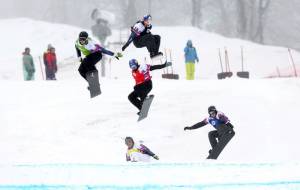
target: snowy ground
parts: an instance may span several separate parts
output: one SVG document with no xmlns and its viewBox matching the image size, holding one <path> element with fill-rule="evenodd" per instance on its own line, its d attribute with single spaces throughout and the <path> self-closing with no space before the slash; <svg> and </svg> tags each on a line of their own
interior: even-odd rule
<svg viewBox="0 0 300 190">
<path fill-rule="evenodd" d="M 299 111 L 300 80 L 296 79 L 266 79 L 250 80 L 234 79 L 223 81 L 211 80 L 187 81 L 173 81 L 154 78 L 154 88 L 152 92 L 156 95 L 151 111 L 147 119 L 137 124 L 136 109 L 126 100 L 132 84 L 126 80 L 101 79 L 103 95 L 90 100 L 85 82 L 75 78 L 74 81 L 40 82 L 1 82 L 2 92 L 0 96 L 0 118 L 1 122 L 0 137 L 1 141 L 0 148 L 1 161 L 0 182 L 3 188 L 14 186 L 27 189 L 33 185 L 45 185 L 44 189 L 53 184 L 55 188 L 86 189 L 90 185 L 96 189 L 106 188 L 167 188 L 172 189 L 176 187 L 218 189 L 258 189 L 298 189 L 300 178 L 298 139 L 297 115 Z M 221 110 L 227 113 L 235 127 L 236 135 L 220 156 L 218 161 L 212 162 L 205 161 L 209 147 L 207 132 L 213 128 L 209 126 L 193 131 L 183 131 L 184 126 L 193 124 L 205 118 L 209 104 L 214 104 Z M 142 141 L 161 157 L 159 161 L 149 165 L 124 164 L 126 148 L 124 142 L 124 136 L 133 136 L 136 141 Z M 139 182 L 131 182 L 132 177 Z"/>
<path fill-rule="evenodd" d="M 86 82 L 81 79 L 77 71 L 78 64 L 65 62 L 61 66 L 57 81 L 42 81 L 38 73 L 36 81 L 26 82 L 21 80 L 22 73 L 18 70 L 20 66 L 13 52 L 21 52 L 25 44 L 15 44 L 20 48 L 8 47 L 6 52 L 12 61 L 10 65 L 1 58 L 0 83 L 1 89 L 0 100 L 0 189 L 172 189 L 300 189 L 300 155 L 298 137 L 299 128 L 298 124 L 300 88 L 299 78 L 281 79 L 259 79 L 267 71 L 266 67 L 255 65 L 263 54 L 255 53 L 258 46 L 260 51 L 269 52 L 271 59 L 285 65 L 279 58 L 282 48 L 260 46 L 253 44 L 253 53 L 256 57 L 251 71 L 261 71 L 251 80 L 235 78 L 219 81 L 214 79 L 216 74 L 212 67 L 218 67 L 217 61 L 198 72 L 199 80 L 191 81 L 181 80 L 177 81 L 161 79 L 162 71 L 153 71 L 153 88 L 152 92 L 155 96 L 148 118 L 141 122 L 137 123 L 136 109 L 129 103 L 127 96 L 132 90 L 133 80 L 129 79 L 130 73 L 127 62 L 131 54 L 126 54 L 122 61 L 111 63 L 114 70 L 109 77 L 100 79 L 103 95 L 90 100 Z M 205 161 L 210 146 L 206 135 L 213 128 L 209 126 L 194 131 L 183 131 L 183 126 L 192 125 L 207 116 L 207 107 L 212 104 L 227 114 L 235 127 L 236 135 L 224 150 L 217 161 Z M 138 142 L 142 142 L 160 157 L 160 161 L 153 161 L 149 163 L 125 163 L 126 147 L 124 143 L 124 136 L 132 136 Z M 185 36 L 184 30 L 196 39 L 200 33 L 214 39 L 208 47 L 213 53 L 220 44 L 212 45 L 219 40 L 227 40 L 228 44 L 236 44 L 237 53 L 241 40 L 231 40 L 215 35 L 188 28 L 178 28 L 178 34 Z M 54 45 L 59 49 L 61 44 L 73 46 L 71 42 L 80 29 L 70 35 L 66 35 L 64 41 L 57 35 Z M 174 55 L 175 69 L 182 74 L 180 52 L 183 45 L 174 46 Z M 44 48 L 46 42 L 37 40 L 32 44 Z M 39 35 L 44 36 L 47 32 L 45 22 L 45 27 L 40 27 L 38 31 L 42 31 Z M 66 48 L 65 57 L 71 55 L 73 51 Z M 0 22 L 8 25 L 13 25 L 14 20 Z M 207 59 L 215 60 L 215 52 L 210 57 L 208 52 Z M 134 52 L 136 56 L 145 56 L 144 52 Z M 35 22 L 26 20 L 33 25 L 31 29 L 39 25 Z M 177 41 L 184 44 L 186 39 L 182 37 Z M 162 35 L 168 28 L 160 28 Z M 25 38 L 16 36 L 17 41 Z M 203 61 L 206 55 L 203 48 Z M 266 64 L 273 64 L 267 59 Z M 69 30 L 67 25 L 65 30 Z"/>
</svg>

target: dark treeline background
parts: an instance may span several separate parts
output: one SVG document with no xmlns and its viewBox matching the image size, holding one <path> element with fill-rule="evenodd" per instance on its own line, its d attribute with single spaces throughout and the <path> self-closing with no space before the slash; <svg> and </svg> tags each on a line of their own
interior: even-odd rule
<svg viewBox="0 0 300 190">
<path fill-rule="evenodd" d="M 52 22 L 63 23 L 78 26 L 85 28 L 90 28 L 94 21 L 91 18 L 92 11 L 96 8 L 100 11 L 100 15 L 110 20 L 110 25 L 114 28 L 121 28 L 130 26 L 138 19 L 145 14 L 150 13 L 153 18 L 154 25 L 174 26 L 179 25 L 190 26 L 194 26 L 204 30 L 221 34 L 225 36 L 245 39 L 264 44 L 286 46 L 300 50 L 300 0 L 196 0 L 8 0 L 0 0 L 0 19 L 20 17 L 27 17 Z"/>
</svg>

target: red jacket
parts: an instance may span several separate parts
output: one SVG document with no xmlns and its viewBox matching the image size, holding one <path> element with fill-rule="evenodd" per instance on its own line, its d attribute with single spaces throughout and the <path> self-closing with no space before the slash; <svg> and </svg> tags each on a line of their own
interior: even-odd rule
<svg viewBox="0 0 300 190">
<path fill-rule="evenodd" d="M 143 83 L 146 81 L 151 80 L 150 71 L 150 65 L 146 64 L 142 65 L 141 64 L 137 70 L 133 70 L 132 73 L 133 78 L 135 79 L 136 85 Z"/>
<path fill-rule="evenodd" d="M 54 53 L 50 53 L 52 52 L 48 51 L 44 53 L 44 62 L 45 66 L 49 69 L 53 69 L 57 70 L 56 58 L 56 54 Z"/>
</svg>

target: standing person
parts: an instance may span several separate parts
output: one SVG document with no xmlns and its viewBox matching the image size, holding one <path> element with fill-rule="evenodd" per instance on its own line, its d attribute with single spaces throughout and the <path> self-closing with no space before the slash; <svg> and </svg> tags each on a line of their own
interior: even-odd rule
<svg viewBox="0 0 300 190">
<path fill-rule="evenodd" d="M 105 47 L 106 38 L 111 35 L 111 30 L 108 25 L 108 21 L 104 19 L 98 18 L 96 20 L 96 24 L 91 27 L 92 32 L 94 36 L 96 36 L 99 40 L 103 48 L 104 47 Z M 101 76 L 104 77 L 105 77 L 105 57 L 103 57 L 103 59 L 101 61 Z"/>
<path fill-rule="evenodd" d="M 151 15 L 145 15 L 142 19 L 142 20 L 137 21 L 135 25 L 131 27 L 131 34 L 128 40 L 124 46 L 122 47 L 122 51 L 123 51 L 129 46 L 132 41 L 136 48 L 139 48 L 146 47 L 149 53 L 150 53 L 150 57 L 151 59 L 162 54 L 159 50 L 160 44 L 160 36 L 151 34 L 150 30 L 152 29 L 151 20 L 152 19 Z"/>
<path fill-rule="evenodd" d="M 114 57 L 119 60 L 120 57 L 122 57 L 122 54 L 118 52 L 119 53 L 115 53 L 108 50 L 102 47 L 91 39 L 92 38 L 88 37 L 88 33 L 84 31 L 80 32 L 79 37 L 76 41 L 75 46 L 77 53 L 78 58 L 81 63 L 78 70 L 80 74 L 83 78 L 87 80 L 86 78 L 88 73 L 94 71 L 98 72 L 95 65 L 98 62 L 102 59 L 102 54 L 106 54 Z M 81 54 L 81 53 L 86 57 L 82 59 Z"/>
<path fill-rule="evenodd" d="M 46 80 L 56 80 L 56 76 L 55 75 L 57 71 L 57 61 L 56 57 L 55 48 L 50 44 L 49 44 L 46 52 L 44 53 L 43 58 L 43 59 L 45 66 Z"/>
<path fill-rule="evenodd" d="M 111 30 L 108 25 L 108 21 L 104 19 L 99 18 L 97 19 L 96 20 L 96 24 L 91 27 L 92 32 L 94 36 L 96 36 L 99 40 L 102 46 L 104 46 L 105 42 L 106 42 L 106 38 L 111 35 Z"/>
<path fill-rule="evenodd" d="M 192 126 L 188 127 L 184 127 L 184 130 L 191 130 L 200 128 L 208 124 L 210 124 L 217 130 L 209 131 L 208 136 L 212 149 L 209 150 L 209 155 L 208 159 L 216 159 L 223 149 L 235 134 L 234 129 L 233 131 L 233 126 L 227 116 L 223 113 L 217 110 L 215 106 L 210 106 L 208 109 L 209 117 L 206 118 L 200 122 Z"/>
<path fill-rule="evenodd" d="M 35 67 L 32 56 L 31 56 L 30 52 L 30 48 L 28 47 L 26 47 L 24 52 L 23 53 L 23 67 L 24 79 L 25 81 L 34 80 Z"/>
<path fill-rule="evenodd" d="M 195 46 L 194 48 L 191 40 L 188 40 L 185 48 L 184 49 L 185 60 L 186 72 L 186 79 L 189 80 L 194 80 L 195 66 L 195 62 L 197 62 L 198 64 L 199 60 L 197 54 L 197 52 Z"/>
<path fill-rule="evenodd" d="M 156 155 L 148 148 L 144 145 L 142 144 L 136 145 L 132 137 L 126 137 L 125 139 L 125 143 L 127 146 L 128 147 L 126 155 L 126 161 L 136 162 L 143 161 L 141 162 L 146 162 L 150 161 L 151 157 L 157 160 L 159 160 L 159 157 Z"/>
<path fill-rule="evenodd" d="M 167 61 L 163 64 L 157 65 L 153 65 L 145 64 L 139 65 L 137 60 L 132 58 L 129 62 L 129 67 L 130 67 L 132 71 L 132 75 L 135 80 L 135 82 L 134 91 L 129 94 L 128 98 L 131 103 L 138 108 L 139 112 L 137 114 L 139 115 L 144 100 L 152 89 L 152 82 L 150 74 L 150 71 L 158 69 L 161 69 L 172 65 L 172 63 Z"/>
</svg>

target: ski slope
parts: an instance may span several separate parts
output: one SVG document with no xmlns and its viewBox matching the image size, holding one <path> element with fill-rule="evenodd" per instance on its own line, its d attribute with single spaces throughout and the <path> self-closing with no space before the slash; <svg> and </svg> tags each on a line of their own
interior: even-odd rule
<svg viewBox="0 0 300 190">
<path fill-rule="evenodd" d="M 141 50 L 135 50 L 130 46 L 122 61 L 111 63 L 112 71 L 108 77 L 100 79 L 103 95 L 90 100 L 87 85 L 77 72 L 78 63 L 68 62 L 67 58 L 74 56 L 73 41 L 81 29 L 67 26 L 23 19 L 0 20 L 0 26 L 7 26 L 4 30 L 18 42 L 0 50 L 6 54 L 7 62 L 1 55 L 0 82 L 0 189 L 210 189 L 300 189 L 300 153 L 298 145 L 298 118 L 300 103 L 300 78 L 278 79 L 261 79 L 269 72 L 268 65 L 278 64 L 286 67 L 286 62 L 280 59 L 284 48 L 262 46 L 239 40 L 227 39 L 220 36 L 185 27 L 172 28 L 175 34 L 166 34 L 170 27 L 162 27 L 153 30 L 164 35 L 162 46 L 174 48 L 174 70 L 183 75 L 184 71 L 181 60 L 183 45 L 188 37 L 194 40 L 202 57 L 197 72 L 198 80 L 193 81 L 177 80 L 163 80 L 160 76 L 164 71 L 153 71 L 153 93 L 155 97 L 147 119 L 137 123 L 136 109 L 129 102 L 127 98 L 134 84 L 126 61 L 133 56 L 142 59 L 147 54 Z M 193 131 L 183 131 L 183 127 L 194 124 L 207 116 L 208 105 L 214 105 L 228 116 L 235 128 L 236 135 L 231 141 L 216 161 L 206 160 L 210 145 L 206 134 L 213 129 L 210 125 Z M 22 51 L 24 46 L 31 43 L 34 57 L 42 53 L 50 41 L 55 47 L 61 60 L 57 81 L 42 81 L 38 72 L 36 81 L 22 81 L 20 57 L 16 57 Z M 214 80 L 218 66 L 217 48 L 225 45 L 230 49 L 238 61 L 240 44 L 245 48 L 253 51 L 252 63 L 246 65 L 254 75 L 251 81 L 234 77 L 223 81 Z M 158 162 L 154 160 L 149 163 L 126 163 L 125 159 L 126 147 L 123 140 L 127 136 L 132 136 L 136 142 L 142 142 L 161 158 Z M 17 25 L 24 26 L 24 33 L 16 36 Z M 298 60 L 296 52 L 295 60 Z"/>
<path fill-rule="evenodd" d="M 0 137 L 0 162 L 0 188 L 23 189 L 103 189 L 129 189 L 134 188 L 157 189 L 169 188 L 210 189 L 298 189 L 300 178 L 298 139 L 297 115 L 299 111 L 300 80 L 296 79 L 260 79 L 254 80 L 232 79 L 223 81 L 211 80 L 187 81 L 173 81 L 154 78 L 154 87 L 153 92 L 156 96 L 147 119 L 137 124 L 137 110 L 126 100 L 132 85 L 128 80 L 101 79 L 103 94 L 95 99 L 90 99 L 85 82 L 75 78 L 74 81 L 36 82 L 1 81 L 2 92 L 0 96 L 0 118 L 1 122 Z M 228 115 L 235 127 L 236 135 L 221 154 L 218 161 L 205 161 L 210 146 L 206 134 L 213 129 L 209 126 L 193 131 L 183 131 L 183 127 L 198 122 L 207 115 L 206 109 L 212 103 Z M 149 164 L 125 163 L 126 147 L 124 143 L 124 136 L 133 136 L 136 142 L 143 142 L 160 157 L 160 161 L 153 161 Z"/>
</svg>

